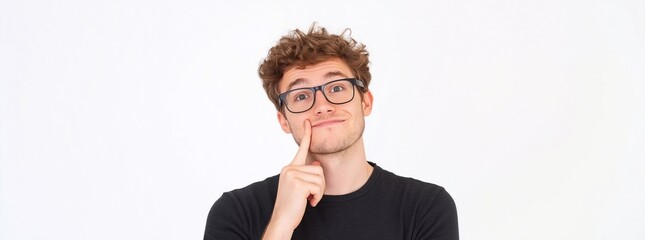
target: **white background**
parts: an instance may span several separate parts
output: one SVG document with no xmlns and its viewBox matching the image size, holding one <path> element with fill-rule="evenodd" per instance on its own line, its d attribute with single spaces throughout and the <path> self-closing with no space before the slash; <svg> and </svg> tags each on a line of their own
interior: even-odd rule
<svg viewBox="0 0 645 240">
<path fill-rule="evenodd" d="M 1 1 L 0 11 L 0 239 L 202 239 L 207 212 L 222 193 L 274 175 L 291 160 L 297 149 L 291 137 L 280 130 L 272 104 L 268 101 L 256 72 L 259 62 L 282 35 L 295 28 L 307 29 L 314 20 L 336 34 L 350 26 L 354 38 L 366 44 L 371 54 L 372 90 L 375 98 L 373 115 L 368 116 L 365 137 L 368 159 L 393 172 L 442 185 L 452 194 L 458 206 L 461 239 L 642 239 L 645 230 L 645 1 L 401 1 L 393 2 L 299 1 L 252 2 L 200 1 Z"/>
</svg>

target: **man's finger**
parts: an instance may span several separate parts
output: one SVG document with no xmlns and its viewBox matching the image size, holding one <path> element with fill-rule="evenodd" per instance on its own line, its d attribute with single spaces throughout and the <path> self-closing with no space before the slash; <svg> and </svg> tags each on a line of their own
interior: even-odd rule
<svg viewBox="0 0 645 240">
<path fill-rule="evenodd" d="M 306 164 L 306 160 L 309 149 L 311 138 L 311 124 L 309 120 L 305 120 L 304 125 L 304 133 L 302 138 L 300 142 L 299 149 L 296 155 L 290 165 L 304 165 Z"/>
<path fill-rule="evenodd" d="M 308 199 L 310 204 L 312 207 L 316 207 L 317 205 L 321 200 L 324 195 L 325 187 L 326 183 L 325 182 L 324 174 L 320 174 L 322 175 L 317 175 L 321 177 L 317 183 L 320 188 L 318 193 L 314 194 L 311 194 Z M 310 164 L 313 166 L 321 166 L 321 163 L 318 161 L 314 161 Z"/>
</svg>

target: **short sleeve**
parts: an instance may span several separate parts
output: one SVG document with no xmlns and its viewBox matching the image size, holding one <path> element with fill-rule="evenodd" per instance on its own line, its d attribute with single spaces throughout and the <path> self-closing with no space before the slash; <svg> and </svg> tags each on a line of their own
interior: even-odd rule
<svg viewBox="0 0 645 240">
<path fill-rule="evenodd" d="M 421 218 L 423 223 L 418 230 L 418 239 L 429 240 L 459 240 L 458 225 L 458 217 L 455 203 L 453 199 L 445 189 L 441 188 L 427 206 L 425 213 L 421 212 L 419 217 Z"/>
<path fill-rule="evenodd" d="M 248 230 L 243 228 L 245 225 L 240 217 L 238 202 L 235 201 L 235 197 L 232 193 L 228 192 L 222 195 L 213 205 L 208 215 L 204 236 L 204 240 L 229 239 L 235 240 L 250 239 L 248 235 Z"/>
</svg>

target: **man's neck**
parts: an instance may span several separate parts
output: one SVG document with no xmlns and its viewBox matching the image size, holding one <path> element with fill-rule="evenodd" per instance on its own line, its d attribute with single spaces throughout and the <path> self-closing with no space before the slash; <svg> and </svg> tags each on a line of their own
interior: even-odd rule
<svg viewBox="0 0 645 240">
<path fill-rule="evenodd" d="M 370 176 L 374 168 L 367 162 L 362 137 L 349 148 L 338 153 L 321 155 L 311 154 L 311 158 L 320 162 L 324 171 L 325 181 L 326 182 L 324 194 L 327 195 L 341 195 L 350 193 L 356 191 L 366 183 Z"/>
</svg>

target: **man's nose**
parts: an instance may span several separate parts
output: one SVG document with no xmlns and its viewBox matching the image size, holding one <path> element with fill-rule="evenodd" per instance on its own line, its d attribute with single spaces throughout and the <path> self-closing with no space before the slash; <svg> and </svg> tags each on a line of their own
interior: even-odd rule
<svg viewBox="0 0 645 240">
<path fill-rule="evenodd" d="M 315 100 L 313 108 L 316 114 L 330 113 L 334 111 L 335 109 L 335 105 L 328 101 L 326 97 L 324 96 L 322 88 L 320 91 L 316 91 L 316 97 L 315 95 L 316 100 Z"/>
</svg>

